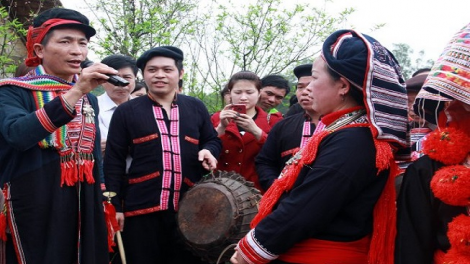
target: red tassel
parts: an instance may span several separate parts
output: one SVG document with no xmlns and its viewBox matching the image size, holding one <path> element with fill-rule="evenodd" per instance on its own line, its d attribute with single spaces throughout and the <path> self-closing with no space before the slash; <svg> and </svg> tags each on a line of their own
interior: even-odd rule
<svg viewBox="0 0 470 264">
<path fill-rule="evenodd" d="M 1 212 L 0 215 L 0 240 L 7 241 L 7 237 L 6 232 L 7 222 L 6 217 L 4 212 Z"/>
<path fill-rule="evenodd" d="M 399 170 L 393 158 L 389 160 L 390 170 L 386 184 L 382 193 L 374 208 L 373 217 L 374 220 L 373 225 L 373 230 L 370 248 L 368 253 L 369 261 L 368 263 L 379 264 L 390 264 L 394 263 L 394 244 L 396 233 L 396 208 L 395 203 L 396 199 L 395 178 Z M 382 153 L 381 156 L 384 157 L 389 155 Z M 383 151 L 386 148 L 382 148 Z"/>
<path fill-rule="evenodd" d="M 84 180 L 84 176 L 83 178 L 84 172 L 84 162 L 85 162 L 83 158 L 82 156 L 81 158 L 81 154 L 78 155 L 80 155 L 77 166 L 78 170 L 78 176 L 77 180 L 81 182 L 85 181 Z"/>
<path fill-rule="evenodd" d="M 116 212 L 114 206 L 110 203 L 105 201 L 104 204 L 105 221 L 107 226 L 108 234 L 108 248 L 109 252 L 114 252 L 113 248 L 112 247 L 116 245 L 114 241 L 114 238 L 116 231 L 119 231 L 119 225 L 116 219 Z"/>
<path fill-rule="evenodd" d="M 73 186 L 76 184 L 77 180 L 77 165 L 76 167 L 75 162 L 69 155 L 65 155 L 61 157 L 61 188 L 64 184 L 64 183 L 68 186 Z"/>
<path fill-rule="evenodd" d="M 60 186 L 62 187 L 64 185 L 66 176 L 65 176 L 67 172 L 66 173 L 67 169 L 67 162 L 63 160 L 64 158 L 65 157 L 61 157 L 61 161 L 60 165 L 61 169 L 61 177 Z"/>
<path fill-rule="evenodd" d="M 67 162 L 66 167 L 64 175 L 65 184 L 68 186 L 74 186 L 77 181 L 77 167 L 74 161 L 72 160 L 71 160 Z"/>
<path fill-rule="evenodd" d="M 0 240 L 7 241 L 6 229 L 7 227 L 7 217 L 6 219 L 7 205 L 5 201 L 3 205 L 4 206 L 2 211 L 0 211 Z M 6 188 L 8 187 L 5 187 L 5 188 L 0 194 L 1 195 L 5 198 L 4 200 L 6 201 L 6 196 L 7 198 L 6 192 Z"/>
<path fill-rule="evenodd" d="M 92 184 L 95 183 L 95 180 L 93 176 L 93 172 L 94 160 L 85 160 L 83 165 L 83 172 L 85 176 L 85 179 L 88 184 Z"/>
</svg>

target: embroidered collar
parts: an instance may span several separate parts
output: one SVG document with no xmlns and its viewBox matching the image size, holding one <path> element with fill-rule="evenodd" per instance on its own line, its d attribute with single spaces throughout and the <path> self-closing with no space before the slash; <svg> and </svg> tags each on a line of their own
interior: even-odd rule
<svg viewBox="0 0 470 264">
<path fill-rule="evenodd" d="M 44 69 L 42 65 L 40 65 L 33 70 L 32 70 L 26 75 L 21 77 L 9 78 L 0 80 L 0 86 L 11 85 L 17 86 L 28 89 L 32 90 L 43 91 L 62 91 L 70 89 L 74 84 L 79 77 L 75 74 L 71 83 L 64 80 L 58 77 L 47 74 Z"/>
</svg>

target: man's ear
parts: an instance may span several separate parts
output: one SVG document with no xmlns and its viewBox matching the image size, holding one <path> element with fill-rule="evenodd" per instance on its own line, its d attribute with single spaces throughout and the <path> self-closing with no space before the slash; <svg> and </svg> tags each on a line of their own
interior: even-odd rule
<svg viewBox="0 0 470 264">
<path fill-rule="evenodd" d="M 180 79 L 183 79 L 184 73 L 184 69 L 181 69 L 179 76 L 180 74 L 179 78 L 180 76 Z"/>
<path fill-rule="evenodd" d="M 39 43 L 35 43 L 33 46 L 34 54 L 35 52 L 36 56 L 42 59 L 43 59 L 44 47 L 43 45 Z"/>
</svg>

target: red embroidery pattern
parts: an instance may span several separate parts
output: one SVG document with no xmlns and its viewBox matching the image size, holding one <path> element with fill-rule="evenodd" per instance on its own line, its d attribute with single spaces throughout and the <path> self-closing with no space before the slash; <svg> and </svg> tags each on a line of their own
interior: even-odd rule
<svg viewBox="0 0 470 264">
<path fill-rule="evenodd" d="M 304 122 L 303 126 L 303 130 L 301 142 L 300 148 L 304 147 L 307 143 L 311 136 L 311 122 L 308 120 Z"/>
<path fill-rule="evenodd" d="M 179 191 L 182 185 L 180 149 L 179 134 L 179 114 L 178 105 L 172 104 L 170 112 L 170 131 L 168 131 L 164 118 L 161 106 L 154 106 L 154 115 L 160 132 L 163 155 L 163 169 L 162 190 L 160 200 L 161 210 L 167 210 L 169 201 L 171 184 L 174 178 L 174 191 L 173 204 L 176 211 L 178 210 L 178 203 L 180 195 Z"/>
<path fill-rule="evenodd" d="M 20 238 L 17 223 L 16 225 L 15 212 L 11 199 L 11 187 L 10 183 L 6 183 L 4 187 L 5 204 L 7 212 L 7 222 L 11 224 L 9 226 L 13 242 L 14 246 L 15 244 L 17 258 L 20 264 L 26 263 L 26 260 L 24 252 Z"/>
<path fill-rule="evenodd" d="M 140 144 L 154 139 L 158 138 L 158 134 L 156 132 L 155 134 L 149 135 L 144 137 L 133 139 L 133 143 L 136 144 Z"/>
<path fill-rule="evenodd" d="M 295 153 L 301 148 L 296 147 L 298 148 L 292 148 L 294 149 L 287 150 L 281 153 L 281 157 L 284 157 Z"/>
<path fill-rule="evenodd" d="M 44 109 L 45 108 L 42 108 L 36 111 L 36 115 L 38 118 L 41 124 L 49 133 L 53 133 L 57 128 L 52 122 L 47 115 L 47 114 Z"/>
<path fill-rule="evenodd" d="M 281 157 L 286 157 L 286 156 L 295 154 L 295 153 L 306 145 L 308 141 L 311 137 L 312 133 L 311 132 L 311 123 L 309 120 L 305 120 L 307 121 L 304 121 L 303 126 L 301 142 L 300 147 L 295 148 L 288 150 L 285 151 L 281 153 Z"/>
<path fill-rule="evenodd" d="M 194 186 L 194 183 L 190 180 L 188 178 L 184 178 L 183 182 L 189 186 L 190 187 Z"/>
<path fill-rule="evenodd" d="M 129 180 L 129 184 L 134 184 L 143 182 L 151 179 L 156 178 L 160 176 L 160 172 L 154 172 L 156 173 L 149 174 L 141 177 L 130 179 Z"/>
<path fill-rule="evenodd" d="M 199 140 L 196 139 L 188 136 L 184 136 L 186 137 L 184 139 L 189 142 L 197 145 L 199 144 Z"/>
<path fill-rule="evenodd" d="M 127 212 L 126 212 L 123 214 L 127 217 L 141 215 L 156 212 L 161 210 L 161 208 L 160 206 L 156 206 L 154 207 L 143 209 Z"/>
</svg>

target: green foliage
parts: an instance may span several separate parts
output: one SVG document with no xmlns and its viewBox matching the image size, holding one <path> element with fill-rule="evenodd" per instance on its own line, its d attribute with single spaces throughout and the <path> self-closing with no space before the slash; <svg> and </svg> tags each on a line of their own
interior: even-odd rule
<svg viewBox="0 0 470 264">
<path fill-rule="evenodd" d="M 162 45 L 180 45 L 183 37 L 191 32 L 196 23 L 191 15 L 191 11 L 196 7 L 195 0 L 174 0 L 170 1 L 164 0 L 97 0 L 93 1 L 85 0 L 86 3 L 98 22 L 96 26 L 101 30 L 97 37 L 97 45 L 94 51 L 99 55 L 104 56 L 112 54 L 122 54 L 137 57 L 144 51 L 152 47 Z"/>
<path fill-rule="evenodd" d="M 104 93 L 105 93 L 104 87 L 100 85 L 99 86 L 92 90 L 91 92 L 93 95 L 98 96 Z"/>
<path fill-rule="evenodd" d="M 21 36 L 26 36 L 26 31 L 23 27 L 22 23 L 19 22 L 18 19 L 11 19 L 10 15 L 8 11 L 4 6 L 0 6 L 0 77 L 5 77 L 12 76 L 15 71 L 17 66 L 23 59 L 22 57 L 15 56 L 16 48 L 18 48 L 16 42 L 20 45 L 19 41 Z"/>
<path fill-rule="evenodd" d="M 247 5 L 240 5 L 239 1 L 234 2 L 230 1 L 214 1 L 215 7 L 210 8 L 211 14 L 206 16 L 204 27 L 198 29 L 188 42 L 190 46 L 189 50 L 194 61 L 199 62 L 194 64 L 192 70 L 197 72 L 197 82 L 189 82 L 198 86 L 188 87 L 190 91 L 197 94 L 202 92 L 219 91 L 234 73 L 241 70 L 250 70 L 262 77 L 269 74 L 276 74 L 291 75 L 293 69 L 300 61 L 313 58 L 319 51 L 320 45 L 327 36 L 336 30 L 354 10 L 349 8 L 334 16 L 328 15 L 325 10 L 313 7 L 308 4 L 286 7 L 281 0 L 257 0 Z"/>
<path fill-rule="evenodd" d="M 408 44 L 400 43 L 398 44 L 393 44 L 392 52 L 399 63 L 401 67 L 403 75 L 406 80 L 411 78 L 412 74 L 419 69 L 424 68 L 431 68 L 434 63 L 434 61 L 430 59 L 425 59 L 425 51 L 419 51 L 417 57 L 412 48 Z"/>
</svg>

